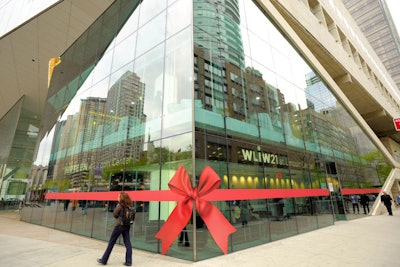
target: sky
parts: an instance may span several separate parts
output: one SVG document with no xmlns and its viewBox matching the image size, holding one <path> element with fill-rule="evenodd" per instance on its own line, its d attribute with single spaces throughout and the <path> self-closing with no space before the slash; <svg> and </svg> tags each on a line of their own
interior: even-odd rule
<svg viewBox="0 0 400 267">
<path fill-rule="evenodd" d="M 25 18 L 37 13 L 47 7 L 56 2 L 58 0 L 42 0 L 38 1 L 30 0 L 19 0 L 19 5 L 10 4 L 11 0 L 0 0 L 0 36 L 8 31 L 19 23 Z M 391 14 L 396 26 L 398 32 L 400 32 L 400 0 L 385 0 L 390 10 Z M 16 12 L 12 12 L 13 9 L 18 9 L 22 11 L 18 13 L 20 16 L 14 17 Z"/>
<path fill-rule="evenodd" d="M 20 24 L 56 2 L 58 0 L 20 0 L 16 1 L 8 0 L 0 0 L 0 37 Z"/>
<path fill-rule="evenodd" d="M 390 10 L 391 15 L 394 22 L 396 26 L 398 33 L 400 32 L 400 1 L 398 0 L 386 0 L 386 2 Z"/>
</svg>

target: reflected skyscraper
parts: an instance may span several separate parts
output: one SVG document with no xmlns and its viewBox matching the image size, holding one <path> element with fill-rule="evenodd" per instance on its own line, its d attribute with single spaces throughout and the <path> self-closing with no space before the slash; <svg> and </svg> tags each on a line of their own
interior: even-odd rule
<svg viewBox="0 0 400 267">
<path fill-rule="evenodd" d="M 397 30 L 385 0 L 374 0 L 370 1 L 354 0 L 342 0 L 346 7 L 377 54 L 391 76 L 400 91 L 400 39 L 398 30 Z"/>
</svg>

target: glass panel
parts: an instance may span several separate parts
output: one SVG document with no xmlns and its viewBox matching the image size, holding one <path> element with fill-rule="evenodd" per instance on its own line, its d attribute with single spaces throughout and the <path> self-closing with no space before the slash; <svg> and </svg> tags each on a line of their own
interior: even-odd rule
<svg viewBox="0 0 400 267">
<path fill-rule="evenodd" d="M 95 84 L 106 78 L 109 75 L 110 69 L 112 66 L 112 58 L 113 56 L 112 51 L 107 51 L 97 65 L 90 77 L 87 81 Z"/>
<path fill-rule="evenodd" d="M 137 46 L 136 55 L 139 56 L 156 46 L 160 44 L 165 38 L 166 24 L 166 12 L 164 11 L 146 24 L 138 30 L 138 39 Z M 143 3 L 148 3 L 153 1 L 146 1 Z"/>
<path fill-rule="evenodd" d="M 154 152 L 159 151 L 161 152 L 161 170 L 157 169 L 158 164 L 154 164 L 154 169 L 151 174 L 150 189 L 157 190 L 164 190 L 169 189 L 168 183 L 175 173 L 179 166 L 183 166 L 191 177 L 192 153 L 192 133 L 187 133 L 189 134 L 180 135 L 162 140 L 162 147 L 160 147 L 160 143 L 156 142 L 154 145 Z M 148 230 L 145 240 L 148 243 L 152 243 L 156 246 L 157 240 L 154 236 L 177 205 L 177 201 L 171 201 L 167 202 L 149 202 L 149 220 L 146 226 Z M 190 250 L 193 248 L 193 244 L 189 247 L 179 244 L 179 236 L 168 251 L 168 255 L 175 257 L 191 260 L 193 256 Z M 193 239 L 192 225 L 189 223 L 186 228 L 187 239 L 190 244 Z"/>
<path fill-rule="evenodd" d="M 164 61 L 164 45 L 161 45 L 150 51 L 137 59 L 135 63 L 135 69 L 138 76 L 146 91 L 141 100 L 142 104 L 141 108 L 144 116 L 144 122 L 146 122 L 145 130 L 146 134 L 145 135 L 153 140 L 161 138 L 161 127 L 162 105 L 162 101 Z"/>
<path fill-rule="evenodd" d="M 168 7 L 167 14 L 167 34 L 166 38 L 168 38 L 186 27 L 191 24 L 191 8 L 192 6 L 191 1 L 183 0 L 179 0 L 174 3 Z M 191 37 L 190 36 L 184 41 L 190 41 Z M 179 19 L 176 18 L 179 17 Z"/>
<path fill-rule="evenodd" d="M 290 217 L 285 214 L 285 206 L 288 202 L 287 200 L 280 199 L 273 202 L 273 203 L 269 204 L 270 206 L 272 217 L 269 224 L 271 236 L 271 241 L 282 239 L 297 234 L 297 230 L 296 221 L 293 217 Z"/>
<path fill-rule="evenodd" d="M 230 206 L 232 214 L 231 218 L 232 222 L 236 229 L 236 232 L 232 236 L 232 243 L 235 249 L 246 248 L 250 242 L 254 244 L 261 244 L 270 241 L 270 237 L 269 226 L 270 222 L 266 219 L 265 204 L 265 200 L 252 200 L 250 201 L 244 200 L 240 201 L 235 201 L 230 203 Z"/>
<path fill-rule="evenodd" d="M 42 223 L 42 225 L 53 228 L 55 224 L 55 220 L 58 213 L 58 211 L 63 211 L 64 209 L 64 203 L 61 203 L 63 202 L 57 200 L 57 201 L 46 200 L 46 205 L 44 208 Z"/>
<path fill-rule="evenodd" d="M 134 30 L 137 30 L 138 26 L 138 18 L 139 12 L 135 12 L 131 14 L 126 22 L 122 28 L 119 32 L 115 39 L 115 44 L 118 44 L 133 33 Z"/>
<path fill-rule="evenodd" d="M 193 63 L 189 60 L 191 52 L 191 29 L 189 28 L 169 39 L 166 44 L 165 70 L 163 80 L 159 86 L 157 82 L 157 87 L 162 86 L 163 88 L 163 137 L 166 137 L 190 131 L 192 130 L 192 85 L 190 77 L 192 73 L 191 68 Z"/>
<path fill-rule="evenodd" d="M 298 231 L 300 233 L 302 233 L 318 229 L 318 220 L 313 210 L 312 202 L 311 198 L 297 198 L 293 201 L 295 201 L 295 208 L 296 216 Z"/>
<path fill-rule="evenodd" d="M 88 214 L 92 213 L 92 220 L 93 226 L 89 229 L 92 231 L 91 236 L 98 239 L 108 241 L 112 231 L 115 224 L 115 219 L 112 214 L 113 208 L 112 210 L 113 205 L 110 205 L 110 202 L 106 201 L 93 201 L 91 206 L 88 210 Z M 80 215 L 81 218 L 83 219 L 88 215 L 84 216 Z M 134 231 L 131 231 L 131 235 L 132 233 Z"/>
<path fill-rule="evenodd" d="M 31 218 L 33 211 L 33 207 L 31 206 L 27 207 L 26 205 L 21 211 L 20 213 L 20 217 L 22 221 L 31 222 L 30 218 Z M 1 209 L 6 209 L 5 204 L 4 202 L 1 202 Z"/>
<path fill-rule="evenodd" d="M 70 232 L 71 228 L 71 225 L 73 218 L 75 215 L 74 211 L 76 210 L 76 206 L 75 208 L 71 205 L 71 201 L 70 200 L 66 200 L 62 203 L 60 200 L 59 204 L 64 204 L 56 206 L 56 216 L 55 221 L 54 228 L 57 229 L 65 231 Z"/>
<path fill-rule="evenodd" d="M 43 206 L 44 202 L 43 201 L 40 205 L 36 203 L 30 203 L 26 204 L 26 205 L 28 209 L 33 208 L 30 219 L 30 222 L 36 224 L 40 224 L 44 223 L 42 222 L 44 214 L 44 212 L 47 207 Z"/>
<path fill-rule="evenodd" d="M 114 51 L 111 71 L 113 72 L 124 66 L 128 64 L 133 65 L 134 53 L 131 52 L 135 51 L 135 48 L 137 40 L 136 37 L 136 33 L 134 33 L 128 37 L 115 46 Z M 107 75 L 110 73 L 106 73 Z"/>
<path fill-rule="evenodd" d="M 158 246 L 158 240 L 154 236 L 162 226 L 167 217 L 168 211 L 168 203 L 164 202 L 136 202 L 135 205 L 139 210 L 137 219 L 139 224 L 135 226 L 135 233 L 136 243 L 138 247 L 144 248 L 150 251 L 157 252 Z M 167 189 L 165 182 L 160 182 L 163 177 L 167 180 L 173 174 L 170 172 L 161 172 L 159 162 L 161 155 L 161 149 L 160 141 L 150 141 L 146 144 L 147 148 L 147 152 L 148 164 L 134 168 L 137 172 L 134 176 L 139 182 L 139 190 L 154 190 Z M 160 211 L 160 205 L 166 205 L 164 211 Z"/>
<path fill-rule="evenodd" d="M 94 202 L 86 200 L 79 200 L 78 202 L 78 206 L 76 207 L 78 215 L 72 223 L 71 230 L 71 232 L 86 236 L 91 236 L 92 232 L 92 226 L 95 219 L 94 218 L 95 213 L 94 210 Z"/>
<path fill-rule="evenodd" d="M 150 23 L 154 23 L 155 19 L 154 17 L 157 15 L 166 8 L 167 1 L 158 2 L 150 1 L 142 1 L 141 5 L 140 6 L 140 16 L 139 23 L 141 27 L 143 25 L 150 21 Z"/>
<path fill-rule="evenodd" d="M 335 220 L 334 215 L 333 217 L 332 203 L 327 197 L 323 198 L 323 197 L 318 200 L 316 200 L 312 203 L 314 203 L 313 207 L 315 207 L 317 213 L 318 226 L 321 227 L 319 228 L 333 225 L 333 224 Z"/>
</svg>

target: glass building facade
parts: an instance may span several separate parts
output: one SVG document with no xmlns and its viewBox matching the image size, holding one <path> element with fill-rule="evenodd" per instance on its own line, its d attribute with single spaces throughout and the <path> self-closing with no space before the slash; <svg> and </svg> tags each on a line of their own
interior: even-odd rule
<svg viewBox="0 0 400 267">
<path fill-rule="evenodd" d="M 40 129 L 37 153 L 31 172 L 32 183 L 27 191 L 27 201 L 39 203 L 22 209 L 22 220 L 102 240 L 108 240 L 114 221 L 111 213 L 117 201 L 108 197 L 110 192 L 127 190 L 131 195 L 169 189 L 168 184 L 181 165 L 188 171 L 192 185 L 196 186 L 204 168 L 210 166 L 221 179 L 220 189 L 265 190 L 265 197 L 221 200 L 212 202 L 236 230 L 228 239 L 228 253 L 332 225 L 337 220 L 353 219 L 365 215 L 352 212 L 349 194 L 371 194 L 379 192 L 382 181 L 375 162 L 383 157 L 346 109 L 296 49 L 253 1 L 241 0 L 212 0 L 126 1 L 120 0 L 114 2 L 60 58 L 52 73 L 47 102 Z M 161 242 L 155 236 L 176 206 L 176 201 L 148 200 L 136 197 L 136 220 L 131 231 L 133 247 L 161 254 Z M 198 261 L 223 254 L 195 209 L 186 229 L 190 246 L 181 246 L 177 238 L 167 252 L 169 256 Z M 45 196 L 61 192 L 98 192 L 95 199 L 81 197 L 77 210 L 72 208 L 72 202 L 64 199 L 50 199 Z"/>
</svg>

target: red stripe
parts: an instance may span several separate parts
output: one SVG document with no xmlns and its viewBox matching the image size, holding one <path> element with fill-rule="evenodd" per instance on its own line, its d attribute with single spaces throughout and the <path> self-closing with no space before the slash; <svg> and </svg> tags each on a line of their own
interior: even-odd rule
<svg viewBox="0 0 400 267">
<path fill-rule="evenodd" d="M 380 188 L 348 188 L 346 189 L 342 189 L 342 195 L 362 194 L 369 194 L 380 193 L 382 189 Z"/>
<path fill-rule="evenodd" d="M 111 191 L 109 192 L 75 192 L 53 193 L 51 192 L 46 194 L 46 199 L 61 200 L 68 200 L 66 199 L 75 200 L 87 200 L 106 201 L 108 200 L 113 201 L 117 201 L 120 191 Z M 134 201 L 162 201 L 179 200 L 184 197 L 175 194 L 169 190 L 161 190 L 159 191 L 126 191 Z"/>
<path fill-rule="evenodd" d="M 210 201 L 237 200 L 242 200 L 280 198 L 313 197 L 322 196 L 329 196 L 329 191 L 326 189 L 235 189 L 231 190 L 225 189 L 217 189 L 203 197 L 204 199 Z M 109 192 L 74 192 L 54 193 L 50 192 L 46 194 L 46 199 L 59 200 L 64 200 L 68 199 L 73 200 L 77 200 L 116 201 L 118 197 L 119 191 L 113 191 Z M 126 191 L 134 201 L 179 201 L 183 199 L 183 196 L 176 194 L 169 190 L 147 190 L 143 191 Z"/>
</svg>

